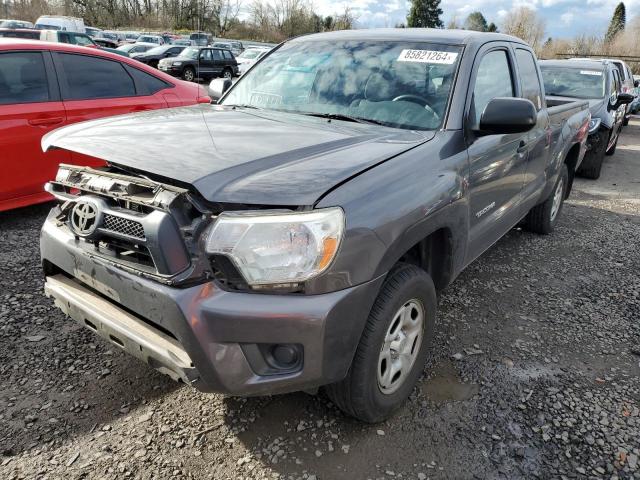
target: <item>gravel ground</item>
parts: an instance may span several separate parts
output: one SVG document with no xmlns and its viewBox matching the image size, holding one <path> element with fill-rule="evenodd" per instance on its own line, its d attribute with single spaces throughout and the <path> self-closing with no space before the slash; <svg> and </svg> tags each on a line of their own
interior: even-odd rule
<svg viewBox="0 0 640 480">
<path fill-rule="evenodd" d="M 597 478 L 640 479 L 640 156 L 640 123 L 635 122 L 625 131 L 615 156 L 608 158 L 600 181 L 578 181 L 555 234 L 544 238 L 515 229 L 466 270 L 442 296 L 438 333 L 424 376 L 404 408 L 380 426 L 363 425 L 343 416 L 325 397 L 302 394 L 245 399 L 225 398 L 177 385 L 65 319 L 44 296 L 38 251 L 38 230 L 48 209 L 47 205 L 0 214 L 0 478 L 141 478 L 290 479 Z"/>
</svg>

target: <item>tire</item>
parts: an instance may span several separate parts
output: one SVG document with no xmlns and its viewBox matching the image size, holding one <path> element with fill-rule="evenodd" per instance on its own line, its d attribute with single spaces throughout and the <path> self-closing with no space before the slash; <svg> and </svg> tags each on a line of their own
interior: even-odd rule
<svg viewBox="0 0 640 480">
<path fill-rule="evenodd" d="M 601 171 L 605 158 L 605 153 L 608 142 L 609 135 L 604 131 L 598 133 L 600 139 L 593 144 L 593 149 L 586 153 L 586 155 L 576 174 L 582 177 L 594 180 L 600 178 Z"/>
<path fill-rule="evenodd" d="M 185 67 L 182 73 L 182 78 L 183 80 L 192 82 L 195 81 L 196 77 L 195 70 L 191 67 Z"/>
<path fill-rule="evenodd" d="M 618 132 L 618 135 L 614 143 L 605 153 L 607 156 L 611 156 L 614 155 L 616 150 L 620 132 Z"/>
<path fill-rule="evenodd" d="M 362 421 L 372 423 L 383 421 L 402 405 L 412 391 L 423 370 L 428 352 L 428 347 L 434 335 L 437 304 L 436 293 L 432 278 L 423 270 L 410 264 L 401 264 L 390 272 L 381 289 L 370 313 L 347 376 L 343 381 L 325 387 L 326 394 L 343 412 Z M 398 374 L 390 376 L 395 364 L 404 364 L 396 383 L 392 381 Z M 400 351 L 404 350 L 406 354 L 393 356 L 393 341 Z M 422 316 L 420 328 L 414 327 L 418 322 L 420 312 Z M 397 334 L 392 342 L 384 340 Z M 386 377 L 380 372 L 389 373 Z M 403 339 L 397 340 L 402 333 Z M 384 350 L 390 353 L 386 357 Z M 402 318 L 401 312 L 407 313 Z"/>
<path fill-rule="evenodd" d="M 233 72 L 231 69 L 227 68 L 225 68 L 222 73 L 222 78 L 234 79 L 233 78 Z"/>
<path fill-rule="evenodd" d="M 625 116 L 622 123 L 623 126 L 628 126 L 630 118 L 627 116 Z"/>
<path fill-rule="evenodd" d="M 524 225 L 526 229 L 535 233 L 546 234 L 553 232 L 561 213 L 567 189 L 569 177 L 567 165 L 563 163 L 559 177 L 546 200 L 542 203 L 532 208 L 527 215 L 525 219 Z"/>
</svg>

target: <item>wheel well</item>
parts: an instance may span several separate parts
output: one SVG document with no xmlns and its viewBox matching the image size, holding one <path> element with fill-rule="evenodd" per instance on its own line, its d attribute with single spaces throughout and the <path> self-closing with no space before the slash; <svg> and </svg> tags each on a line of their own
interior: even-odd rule
<svg viewBox="0 0 640 480">
<path fill-rule="evenodd" d="M 437 290 L 442 290 L 450 283 L 452 274 L 452 261 L 453 243 L 451 233 L 447 228 L 442 228 L 434 232 L 419 242 L 406 252 L 399 260 L 399 262 L 408 263 L 418 266 L 428 272 L 432 279 Z"/>
<path fill-rule="evenodd" d="M 577 144 L 570 149 L 565 158 L 564 162 L 567 166 L 569 178 L 567 189 L 565 196 L 565 198 L 568 198 L 571 192 L 572 187 L 575 175 L 576 166 L 579 158 L 580 151 L 581 145 Z"/>
</svg>

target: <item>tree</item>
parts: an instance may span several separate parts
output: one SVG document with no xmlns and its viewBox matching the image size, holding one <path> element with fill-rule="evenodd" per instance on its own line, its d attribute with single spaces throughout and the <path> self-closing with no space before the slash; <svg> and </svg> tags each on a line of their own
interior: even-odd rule
<svg viewBox="0 0 640 480">
<path fill-rule="evenodd" d="M 545 33 L 545 22 L 537 15 L 535 11 L 527 7 L 519 7 L 508 12 L 504 19 L 502 31 L 507 34 L 512 35 L 521 39 L 528 43 L 534 50 L 538 51 Z"/>
<path fill-rule="evenodd" d="M 454 15 L 447 23 L 445 28 L 448 29 L 461 29 L 462 27 L 459 22 L 457 16 Z"/>
<path fill-rule="evenodd" d="M 604 40 L 608 43 L 614 40 L 614 39 L 619 33 L 625 29 L 626 21 L 626 8 L 623 2 L 620 2 L 615 9 Z"/>
<path fill-rule="evenodd" d="M 475 31 L 484 32 L 488 31 L 488 25 L 486 19 L 480 11 L 476 11 L 469 14 L 466 19 L 464 23 L 464 28 L 467 30 L 471 30 Z"/>
<path fill-rule="evenodd" d="M 410 27 L 435 28 L 443 28 L 443 23 L 440 17 L 443 12 L 440 6 L 440 0 L 411 0 L 411 7 L 407 19 L 407 26 Z"/>
<path fill-rule="evenodd" d="M 487 26 L 487 32 L 498 32 L 498 28 L 496 24 L 492 22 Z"/>
</svg>

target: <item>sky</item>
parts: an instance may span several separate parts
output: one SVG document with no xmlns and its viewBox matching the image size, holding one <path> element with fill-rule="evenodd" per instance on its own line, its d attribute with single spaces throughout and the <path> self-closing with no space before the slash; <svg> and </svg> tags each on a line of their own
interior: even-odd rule
<svg viewBox="0 0 640 480">
<path fill-rule="evenodd" d="M 513 1 L 501 0 L 441 0 L 441 7 L 444 11 L 443 18 L 445 24 L 455 16 L 461 23 L 471 11 L 480 10 L 489 22 L 493 22 L 500 26 L 501 20 L 510 9 L 520 6 L 526 6 L 535 10 L 546 22 L 546 35 L 556 38 L 569 38 L 581 33 L 604 35 L 616 5 L 621 0 L 517 0 Z M 357 24 L 360 28 L 383 27 L 391 27 L 400 22 L 405 22 L 409 4 L 407 0 L 351 0 L 347 2 L 343 0 L 314 0 L 313 4 L 317 13 L 324 15 L 329 15 L 343 11 L 346 2 L 358 18 Z M 627 22 L 634 15 L 640 14 L 640 0 L 628 0 L 624 2 L 627 10 Z"/>
</svg>

